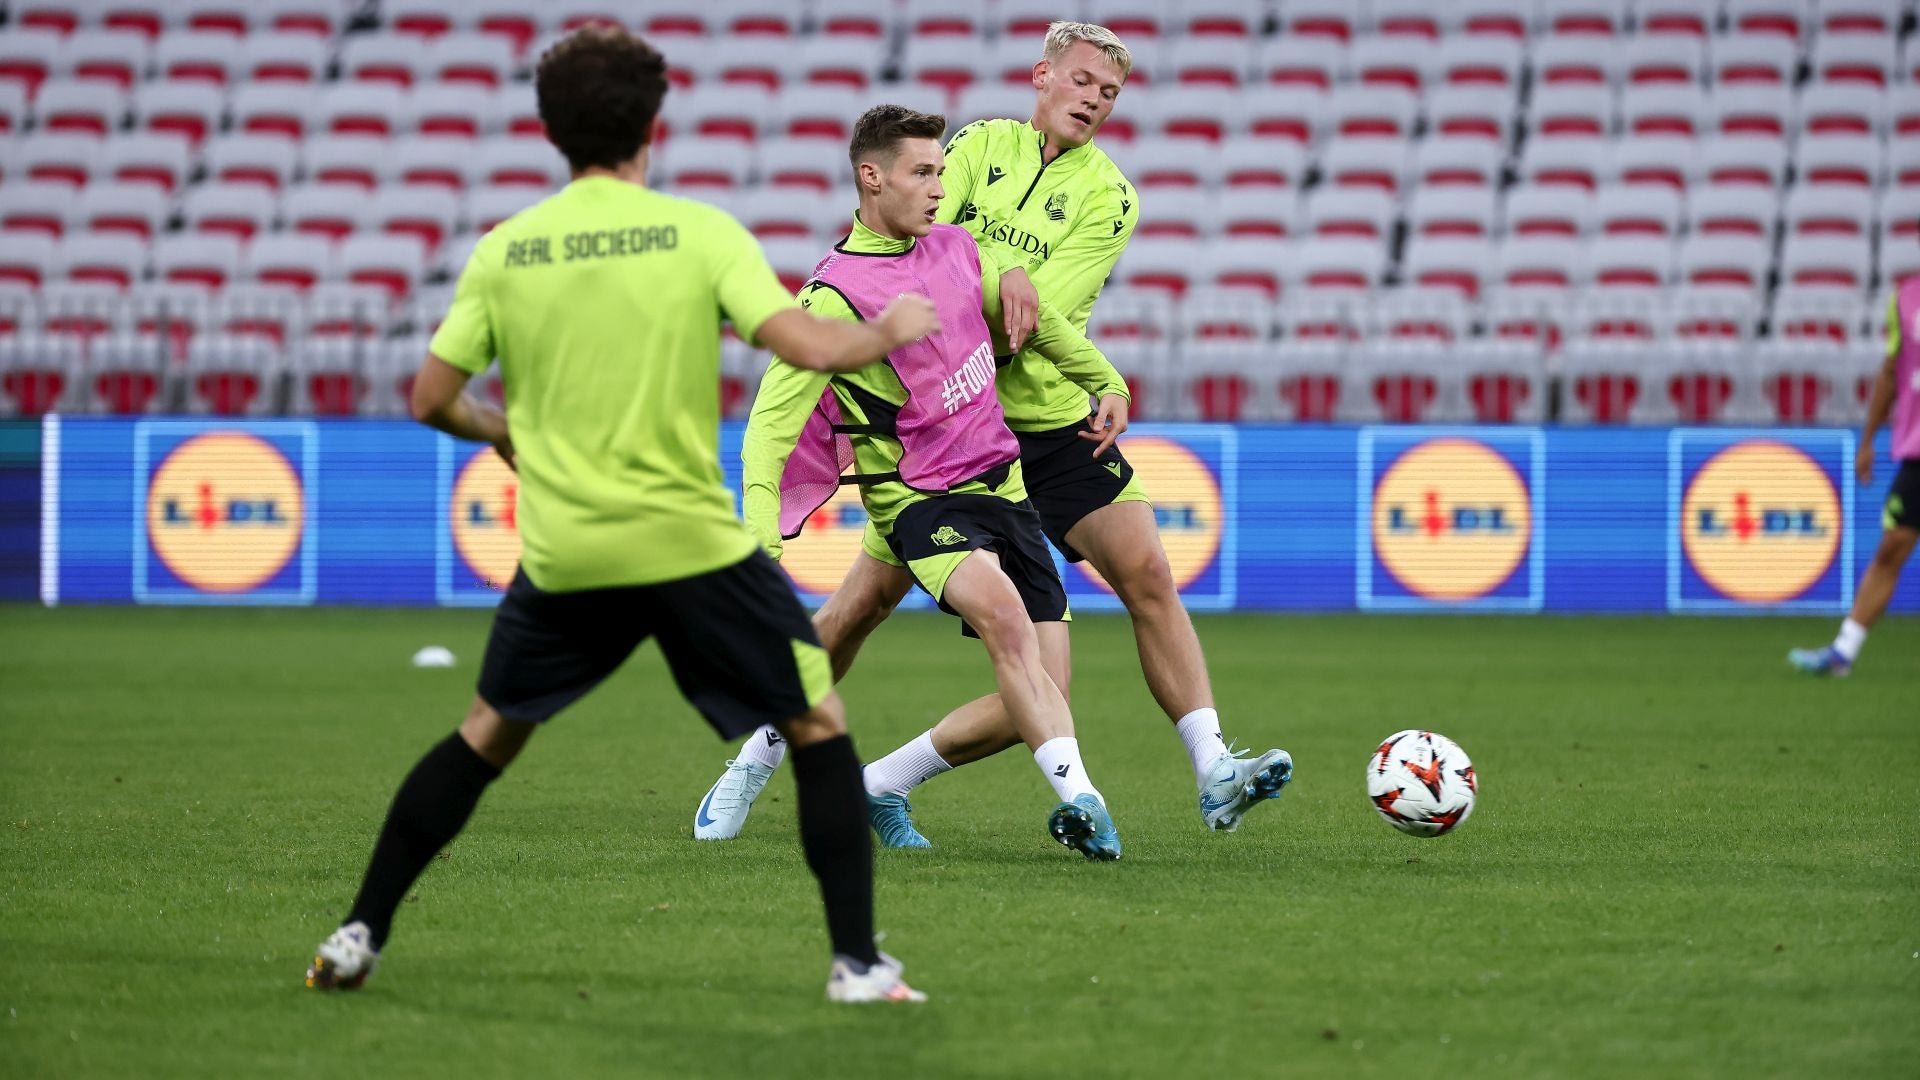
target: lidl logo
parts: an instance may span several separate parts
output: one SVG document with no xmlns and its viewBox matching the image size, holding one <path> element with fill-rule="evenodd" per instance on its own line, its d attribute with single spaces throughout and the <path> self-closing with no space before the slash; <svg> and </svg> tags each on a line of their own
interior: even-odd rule
<svg viewBox="0 0 1920 1080">
<path fill-rule="evenodd" d="M 447 510 L 451 535 L 456 551 L 475 577 L 493 589 L 504 590 L 512 580 L 520 559 L 521 541 L 517 526 L 518 477 L 494 451 L 489 447 L 472 454 L 452 484 Z"/>
<path fill-rule="evenodd" d="M 1139 484 L 1150 499 L 1160 536 L 1176 586 L 1184 590 L 1197 582 L 1219 560 L 1225 523 L 1221 485 L 1213 468 L 1185 444 L 1161 436 L 1129 436 L 1119 444 Z M 1113 590 L 1089 563 L 1080 563 L 1085 575 L 1103 590 Z"/>
<path fill-rule="evenodd" d="M 841 485 L 829 500 L 809 516 L 800 536 L 784 542 L 781 564 L 801 590 L 816 595 L 830 594 L 838 589 L 859 553 L 867 520 L 857 485 Z"/>
<path fill-rule="evenodd" d="M 1372 552 L 1391 579 L 1414 596 L 1432 601 L 1458 603 L 1486 598 L 1511 580 L 1526 561 L 1533 547 L 1533 504 L 1529 484 L 1508 458 L 1478 439 L 1446 437 L 1422 440 L 1401 453 L 1374 484 L 1371 509 Z"/>
<path fill-rule="evenodd" d="M 214 594 L 245 594 L 271 582 L 291 563 L 302 542 L 307 511 L 301 478 L 285 455 L 268 441 L 247 432 L 214 430 L 195 435 L 172 447 L 153 470 L 147 485 L 145 524 L 149 545 L 163 567 L 192 590 Z"/>
<path fill-rule="evenodd" d="M 1796 599 L 1829 573 L 1839 553 L 1843 530 L 1841 497 L 1828 473 L 1803 449 L 1774 440 L 1754 439 L 1734 443 L 1707 458 L 1686 487 L 1679 514 L 1681 545 L 1690 568 L 1715 591 L 1729 600 L 1765 605 Z"/>
</svg>

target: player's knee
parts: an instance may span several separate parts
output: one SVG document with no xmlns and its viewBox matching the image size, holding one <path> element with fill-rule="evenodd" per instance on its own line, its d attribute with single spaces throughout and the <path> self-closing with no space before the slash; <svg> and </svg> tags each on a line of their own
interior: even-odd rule
<svg viewBox="0 0 1920 1080">
<path fill-rule="evenodd" d="M 1905 529 L 1894 529 L 1883 534 L 1881 543 L 1877 546 L 1873 561 L 1882 568 L 1896 570 L 1901 568 L 1912 554 L 1916 546 L 1916 541 L 1920 541 L 1920 531 Z"/>
<path fill-rule="evenodd" d="M 1170 564 L 1163 550 L 1155 543 L 1126 553 L 1114 561 L 1109 579 L 1124 602 L 1129 606 L 1175 603 L 1178 599 L 1178 591 L 1173 580 Z"/>
<path fill-rule="evenodd" d="M 979 606 L 978 610 L 968 613 L 967 621 L 981 637 L 990 652 L 998 656 L 1031 652 L 1037 654 L 1037 646 L 1030 617 L 1018 596 L 1010 594 Z"/>
<path fill-rule="evenodd" d="M 462 738 L 480 757 L 496 768 L 505 769 L 517 756 L 537 728 L 536 724 L 507 720 L 481 698 L 476 697 L 459 729 Z"/>
<path fill-rule="evenodd" d="M 870 603 L 864 607 L 861 613 L 861 629 L 869 634 L 894 613 L 903 596 L 894 594 L 889 590 L 882 590 L 875 595 Z"/>
</svg>

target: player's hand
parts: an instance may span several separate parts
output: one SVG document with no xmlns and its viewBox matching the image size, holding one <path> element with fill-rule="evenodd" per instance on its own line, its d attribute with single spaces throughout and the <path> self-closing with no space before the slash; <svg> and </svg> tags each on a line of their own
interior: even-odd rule
<svg viewBox="0 0 1920 1080">
<path fill-rule="evenodd" d="M 929 297 L 915 293 L 903 293 L 890 302 L 874 324 L 890 341 L 890 348 L 918 341 L 938 332 L 941 328 L 936 308 Z"/>
<path fill-rule="evenodd" d="M 1005 334 L 1013 351 L 1018 352 L 1027 337 L 1037 328 L 1039 298 L 1035 287 L 1023 267 L 1015 267 L 1006 271 L 1000 278 L 1000 292 L 1003 311 Z"/>
<path fill-rule="evenodd" d="M 1860 484 L 1864 485 L 1872 483 L 1874 471 L 1874 450 L 1871 444 L 1862 444 L 1856 452 L 1855 465 L 1856 476 Z"/>
<path fill-rule="evenodd" d="M 1130 405 L 1129 400 L 1123 395 L 1111 393 L 1101 396 L 1096 414 L 1087 419 L 1091 431 L 1079 433 L 1082 439 L 1098 441 L 1092 455 L 1097 458 L 1111 447 L 1120 435 L 1127 430 Z"/>
</svg>

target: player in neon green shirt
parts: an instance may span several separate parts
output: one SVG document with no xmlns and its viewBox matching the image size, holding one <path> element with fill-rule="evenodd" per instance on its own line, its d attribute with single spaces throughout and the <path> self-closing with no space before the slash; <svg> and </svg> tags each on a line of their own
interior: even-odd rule
<svg viewBox="0 0 1920 1080">
<path fill-rule="evenodd" d="M 1131 56 L 1106 28 L 1080 22 L 1052 25 L 1032 79 L 1038 95 L 1030 121 L 987 120 L 964 127 L 949 141 L 939 219 L 963 225 L 976 235 L 983 253 L 1008 269 L 1000 284 L 1008 336 L 1015 347 L 1031 327 L 1040 296 L 1081 329 L 1139 219 L 1139 195 L 1093 139 L 1115 104 L 1131 68 Z M 1049 539 L 1070 561 L 1086 560 L 1112 585 L 1130 613 L 1148 686 L 1185 743 L 1196 780 L 1200 813 L 1207 827 L 1231 832 L 1250 808 L 1279 794 L 1293 772 L 1290 756 L 1276 748 L 1250 758 L 1233 753 L 1222 735 L 1202 650 L 1172 577 L 1151 506 L 1102 417 L 1090 416 L 1088 394 L 1029 347 L 1004 360 L 997 383 L 1007 422 L 1019 438 L 1026 487 Z M 850 573 L 814 621 L 841 677 L 865 640 L 904 597 L 913 579 L 885 556 L 870 534 Z M 783 746 L 765 729 L 746 744 L 702 802 L 702 813 L 721 822 L 705 838 L 736 836 L 759 790 L 782 759 Z M 1001 704 L 992 696 L 957 710 L 935 727 L 943 744 L 985 745 L 1006 728 Z"/>
<path fill-rule="evenodd" d="M 827 996 L 838 1001 L 925 1000 L 873 946 L 871 843 L 858 762 L 831 686 L 828 660 L 792 590 L 733 513 L 718 462 L 718 346 L 723 316 L 745 340 L 766 342 L 790 362 L 826 371 L 857 369 L 939 328 L 925 297 L 902 297 L 866 325 L 821 319 L 795 307 L 749 234 L 723 211 L 647 190 L 648 139 L 666 87 L 664 58 L 620 29 L 592 28 L 573 33 L 542 56 L 535 76 L 541 119 L 574 173 L 567 188 L 492 229 L 477 245 L 413 386 L 414 416 L 455 437 L 491 443 L 518 472 L 523 560 L 495 615 L 475 699 L 462 725 L 423 758 L 399 788 L 349 917 L 316 951 L 307 985 L 321 989 L 357 988 L 376 964 L 397 908 L 431 858 L 460 831 L 482 794 L 542 724 L 612 674 L 641 642 L 656 637 L 683 693 L 725 739 L 772 722 L 795 745 L 802 843 L 824 897 L 833 949 Z M 507 413 L 467 395 L 466 383 L 499 358 Z"/>
</svg>

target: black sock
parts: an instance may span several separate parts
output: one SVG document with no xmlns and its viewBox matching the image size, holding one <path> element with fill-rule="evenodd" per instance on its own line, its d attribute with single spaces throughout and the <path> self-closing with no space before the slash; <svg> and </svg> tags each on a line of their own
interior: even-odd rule
<svg viewBox="0 0 1920 1080">
<path fill-rule="evenodd" d="M 844 735 L 818 743 L 791 749 L 798 796 L 800 834 L 807 862 L 820 883 L 833 951 L 867 965 L 878 961 L 873 938 L 873 852 L 861 767 L 850 738 Z"/>
<path fill-rule="evenodd" d="M 346 922 L 364 921 L 370 929 L 373 947 L 383 947 L 398 905 L 432 858 L 460 832 L 488 784 L 500 775 L 500 770 L 481 758 L 456 731 L 429 751 L 406 777 L 396 794 L 372 855 L 366 876 Z"/>
</svg>

